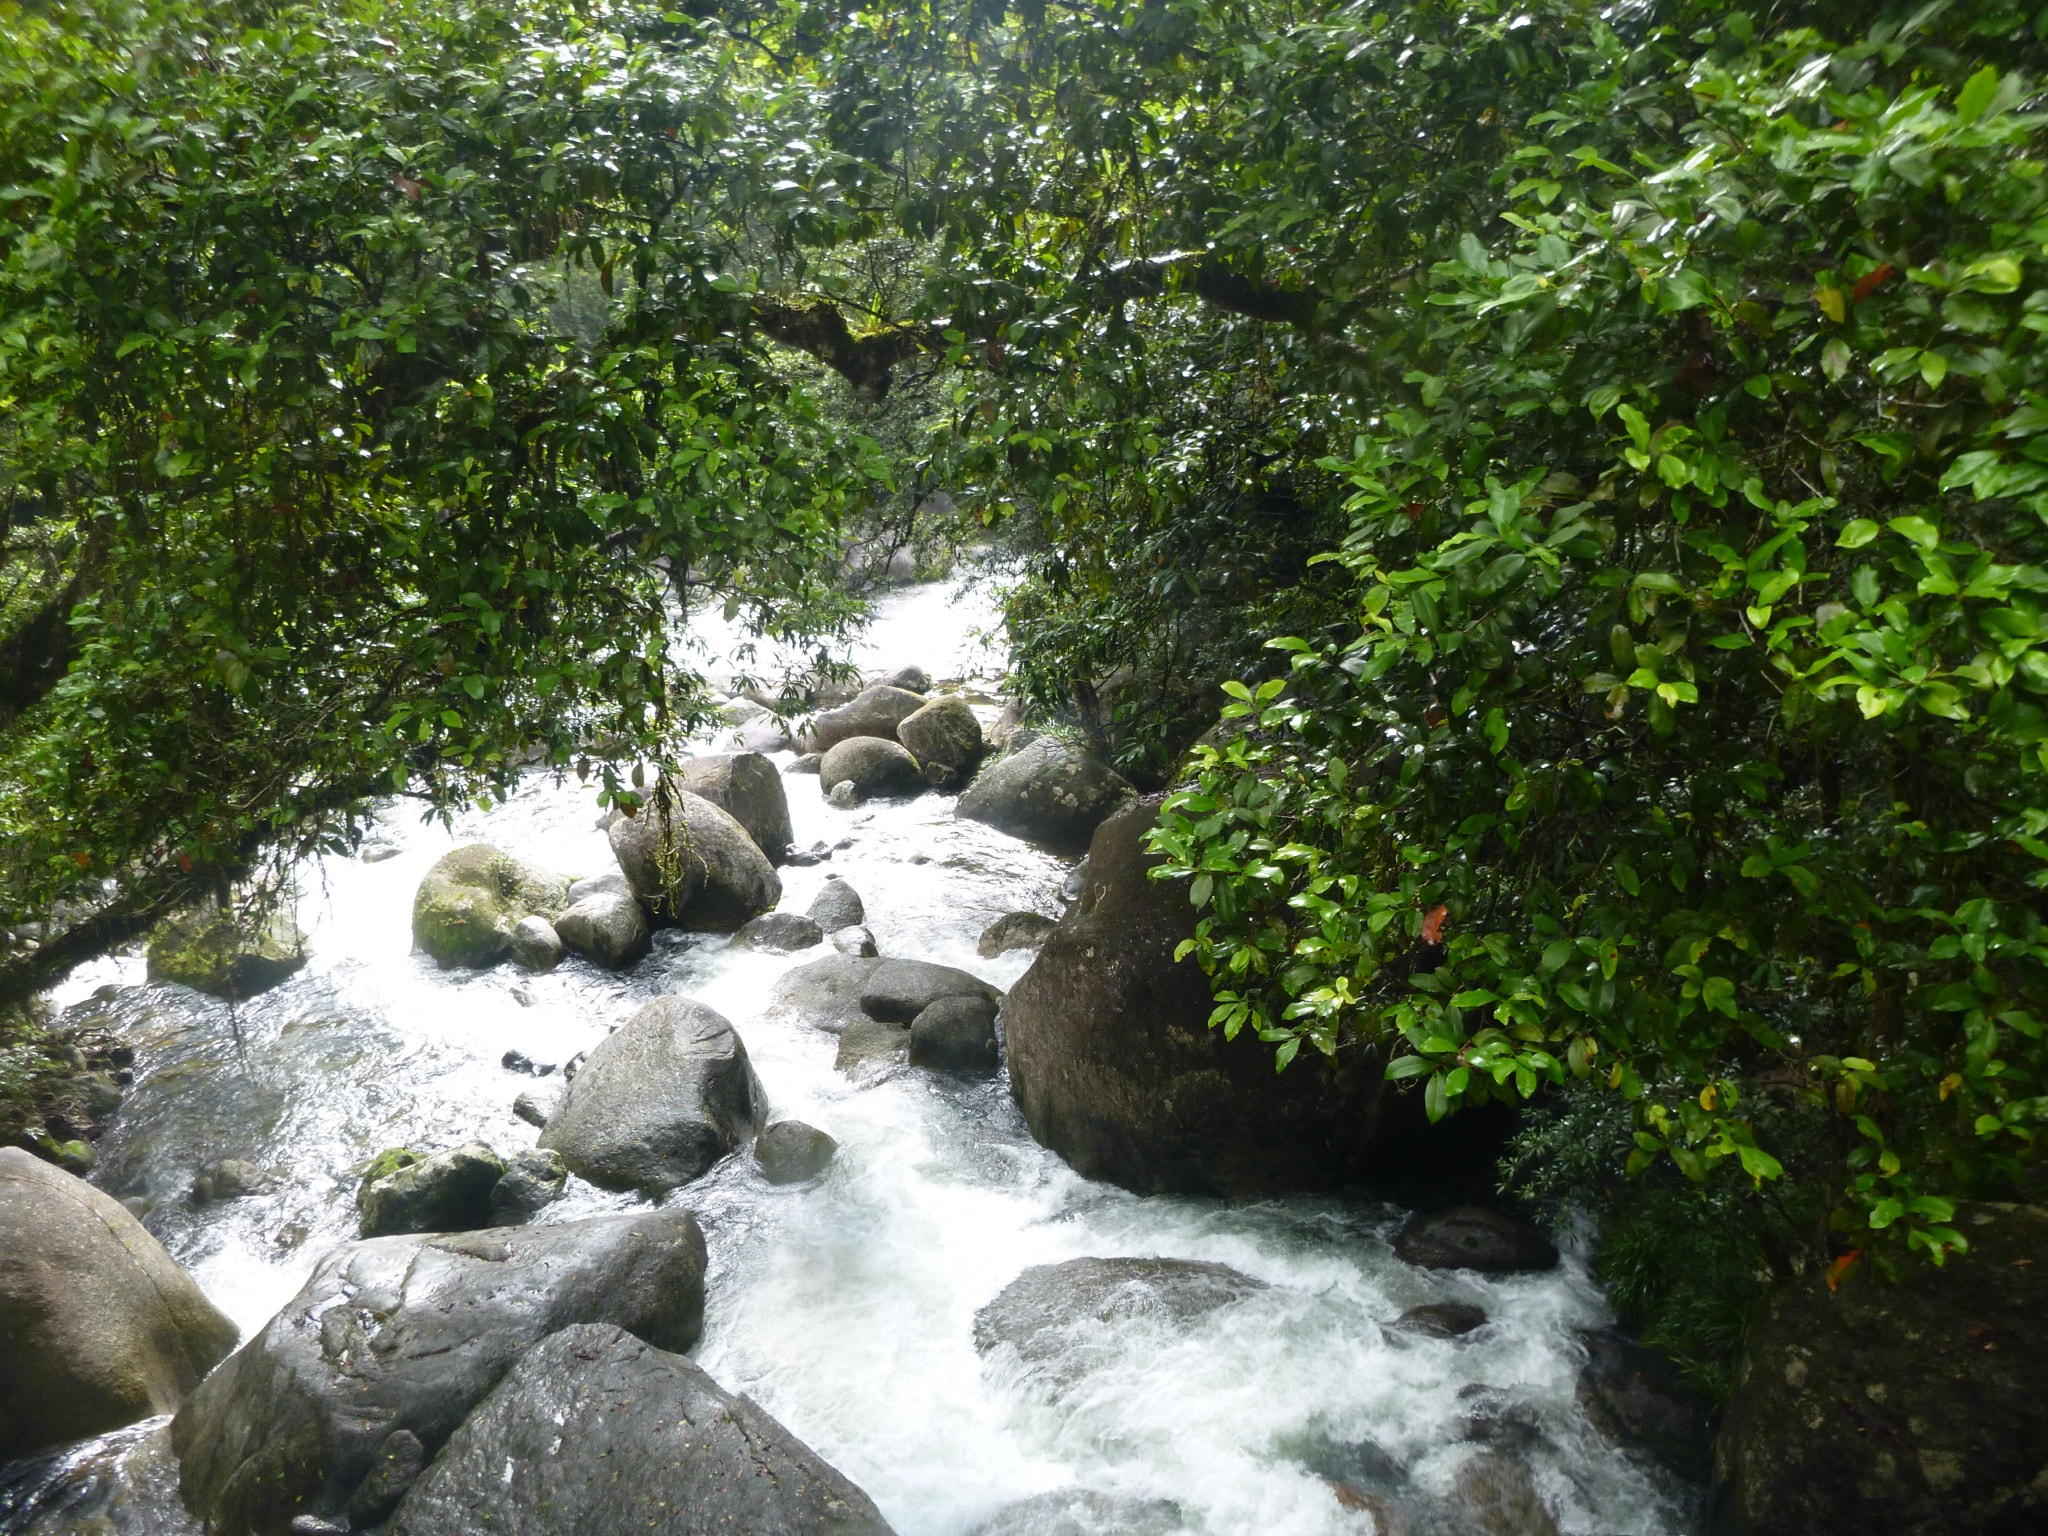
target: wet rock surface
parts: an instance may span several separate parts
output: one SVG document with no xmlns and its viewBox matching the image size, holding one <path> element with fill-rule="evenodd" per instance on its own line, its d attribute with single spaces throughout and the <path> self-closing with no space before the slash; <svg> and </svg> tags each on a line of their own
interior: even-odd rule
<svg viewBox="0 0 2048 1536">
<path fill-rule="evenodd" d="M 981 726 L 970 705 L 956 695 L 946 695 L 932 700 L 897 724 L 896 737 L 924 769 L 940 768 L 946 776 L 957 775 L 969 768 L 984 750 Z"/>
<path fill-rule="evenodd" d="M 1084 847 L 1099 823 L 1137 793 L 1128 782 L 1075 746 L 1042 736 L 1020 750 L 987 766 L 959 798 L 956 815 L 983 822 L 1021 838 L 1058 848 Z"/>
<path fill-rule="evenodd" d="M 539 1145 L 559 1152 L 571 1171 L 602 1188 L 637 1191 L 656 1197 L 697 1178 L 753 1134 L 761 1095 L 743 1043 L 727 1019 L 695 1000 L 664 996 L 647 1004 L 590 1052 L 540 1137 Z"/>
<path fill-rule="evenodd" d="M 997 1006 L 991 999 L 977 995 L 942 997 L 921 1011 L 911 1023 L 908 1053 L 910 1064 L 943 1073 L 962 1076 L 991 1076 L 1000 1068 L 1000 1058 L 996 1026 Z"/>
<path fill-rule="evenodd" d="M 997 989 L 969 973 L 955 968 L 918 960 L 884 959 L 870 974 L 860 994 L 860 1007 L 869 1017 L 886 1022 L 908 1025 L 934 1003 L 949 997 L 978 997 L 993 1003 L 1002 996 Z"/>
<path fill-rule="evenodd" d="M 276 1176 L 248 1160 L 229 1158 L 211 1161 L 201 1166 L 195 1174 L 190 1197 L 195 1205 L 252 1197 L 268 1193 L 277 1188 L 280 1181 Z"/>
<path fill-rule="evenodd" d="M 854 737 L 873 737 L 895 741 L 897 724 L 922 708 L 927 702 L 922 693 L 882 684 L 866 689 L 845 705 L 818 713 L 803 744 L 807 750 L 826 752 L 839 743 Z"/>
<path fill-rule="evenodd" d="M 651 932 L 644 910 L 635 898 L 613 892 L 600 892 L 588 896 L 565 909 L 554 922 L 557 934 L 565 946 L 606 969 L 624 969 L 644 957 L 651 946 Z"/>
<path fill-rule="evenodd" d="M 524 968 L 539 972 L 550 970 L 565 958 L 567 947 L 555 926 L 546 918 L 534 915 L 523 918 L 514 925 L 507 939 L 507 950 L 511 958 Z M 572 906 L 574 889 L 572 885 Z"/>
<path fill-rule="evenodd" d="M 495 1227 L 523 1224 L 562 1196 L 568 1175 L 567 1167 L 558 1153 L 551 1149 L 536 1148 L 517 1153 L 506 1160 L 505 1171 L 491 1189 L 489 1199 L 489 1224 Z"/>
<path fill-rule="evenodd" d="M 1432 1269 L 1472 1269 L 1486 1274 L 1547 1270 L 1557 1265 L 1559 1254 L 1554 1242 L 1538 1228 L 1504 1212 L 1478 1206 L 1459 1206 L 1418 1216 L 1405 1227 L 1395 1242 L 1396 1255 L 1409 1264 Z"/>
<path fill-rule="evenodd" d="M 2048 1206 L 1964 1203 L 1952 1222 L 1971 1247 L 1939 1268 L 1921 1261 L 1902 1263 L 1896 1283 L 1861 1262 L 1833 1290 L 1815 1273 L 1769 1296 L 1751 1324 L 1716 1448 L 1709 1530 L 1743 1536 L 1869 1530 L 1904 1536 L 1966 1531 L 2004 1536 L 2048 1528 Z"/>
<path fill-rule="evenodd" d="M 1460 1337 L 1485 1325 L 1488 1320 L 1484 1308 L 1468 1303 L 1447 1302 L 1424 1304 L 1407 1309 L 1389 1325 L 1393 1329 L 1425 1338 L 1446 1339 Z"/>
<path fill-rule="evenodd" d="M 854 887 L 843 879 L 829 876 L 808 909 L 807 915 L 824 931 L 829 932 L 865 923 L 865 909 L 862 899 Z"/>
<path fill-rule="evenodd" d="M 826 1133 L 800 1121 L 785 1120 L 769 1125 L 756 1140 L 754 1155 L 763 1175 L 770 1183 L 779 1185 L 803 1182 L 817 1176 L 829 1165 L 837 1149 L 837 1143 Z"/>
<path fill-rule="evenodd" d="M 981 932 L 977 944 L 977 952 L 987 959 L 1017 949 L 1038 949 L 1055 928 L 1055 920 L 1035 912 L 1015 912 L 1003 915 Z"/>
<path fill-rule="evenodd" d="M 506 1172 L 505 1162 L 487 1145 L 476 1141 L 424 1157 L 410 1157 L 400 1166 L 366 1179 L 359 1192 L 360 1235 L 366 1238 L 408 1233 L 466 1231 L 490 1225 L 492 1190 Z"/>
<path fill-rule="evenodd" d="M 835 1034 L 868 1017 L 861 1008 L 861 998 L 881 960 L 849 954 L 836 954 L 800 965 L 785 973 L 771 988 L 769 1007 L 779 1015 L 799 1018 L 812 1027 Z"/>
<path fill-rule="evenodd" d="M 705 1248 L 694 1217 L 684 1211 L 654 1211 L 571 1223 L 428 1237 L 379 1238 L 350 1244 L 323 1260 L 294 1299 L 189 1398 L 170 1426 L 186 1506 L 222 1536 L 282 1536 L 299 1516 L 328 1520 L 344 1529 L 380 1521 L 405 1489 L 394 1486 L 386 1444 L 402 1431 L 431 1459 L 472 1409 L 535 1342 L 575 1323 L 608 1322 L 660 1347 L 681 1351 L 694 1345 L 702 1325 Z M 368 1500 L 358 1493 L 382 1467 Z"/>
<path fill-rule="evenodd" d="M 730 1396 L 688 1358 L 653 1347 L 617 1327 L 587 1325 L 563 1329 L 532 1349 L 455 1432 L 443 1453 L 406 1494 L 389 1526 L 390 1536 L 551 1536 L 563 1532 L 695 1535 L 714 1532 L 832 1536 L 889 1536 L 889 1528 L 867 1496 L 748 1399 Z"/>
<path fill-rule="evenodd" d="M 778 862 L 794 836 L 782 774 L 759 750 L 730 754 L 713 754 L 692 758 L 682 765 L 677 779 L 682 789 L 699 796 L 731 816 L 772 863 Z M 779 739 L 782 733 L 777 727 L 773 733 Z"/>
<path fill-rule="evenodd" d="M 1712 1403 L 1688 1383 L 1671 1359 L 1611 1329 L 1584 1334 L 1589 1357 L 1576 1382 L 1576 1400 L 1589 1419 L 1609 1440 L 1646 1455 L 1691 1482 L 1705 1483 L 1712 1468 Z"/>
<path fill-rule="evenodd" d="M 281 902 L 271 909 L 239 913 L 209 905 L 169 917 L 151 934 L 147 954 L 149 979 L 174 982 L 229 1000 L 249 999 L 281 983 L 303 967 L 307 958 L 306 940 L 286 904 Z"/>
<path fill-rule="evenodd" d="M 17 1148 L 0 1148 L 0 1460 L 28 1455 L 51 1445 L 116 1428 L 173 1409 L 234 1346 L 238 1332 L 127 1209 L 98 1189 Z"/>
<path fill-rule="evenodd" d="M 905 1025 L 871 1019 L 863 1015 L 845 1026 L 840 1033 L 835 1059 L 835 1069 L 860 1081 L 871 1081 L 892 1069 L 909 1064 L 911 1032 Z"/>
<path fill-rule="evenodd" d="M 824 942 L 824 934 L 818 923 L 804 915 L 785 912 L 771 912 L 752 919 L 735 933 L 733 942 L 744 947 L 776 953 L 796 952 Z"/>
<path fill-rule="evenodd" d="M 969 1536 L 1178 1536 L 1188 1528 L 1181 1508 L 1172 1501 L 1124 1497 L 1083 1489 L 1062 1489 L 1036 1495 L 1008 1504 L 970 1531 Z"/>
<path fill-rule="evenodd" d="M 606 830 L 621 870 L 638 898 L 659 919 L 692 929 L 730 933 L 756 915 L 773 909 L 781 896 L 781 883 L 768 859 L 738 821 L 704 798 L 683 790 L 667 816 L 650 802 L 632 818 L 619 817 Z"/>
</svg>

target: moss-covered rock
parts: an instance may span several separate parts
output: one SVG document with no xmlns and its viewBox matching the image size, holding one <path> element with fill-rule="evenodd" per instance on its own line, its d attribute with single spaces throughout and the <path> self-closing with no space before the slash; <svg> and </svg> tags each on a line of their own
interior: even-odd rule
<svg viewBox="0 0 2048 1536">
<path fill-rule="evenodd" d="M 413 936 L 416 947 L 446 967 L 490 965 L 508 951 L 513 930 L 522 919 L 536 915 L 552 920 L 568 906 L 569 879 L 516 859 L 486 844 L 478 843 L 458 848 L 440 859 L 421 882 L 413 907 Z"/>
<path fill-rule="evenodd" d="M 178 983 L 215 996 L 235 1000 L 251 997 L 281 983 L 306 963 L 305 936 L 283 904 L 249 915 L 209 905 L 175 914 L 158 925 L 148 944 L 148 974 L 151 980 Z"/>
</svg>

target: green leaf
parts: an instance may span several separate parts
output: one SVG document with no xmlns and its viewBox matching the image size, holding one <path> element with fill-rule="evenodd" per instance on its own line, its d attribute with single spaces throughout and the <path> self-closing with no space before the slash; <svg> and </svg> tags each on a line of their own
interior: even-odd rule
<svg viewBox="0 0 2048 1536">
<path fill-rule="evenodd" d="M 1974 124 L 1991 104 L 1997 93 L 1999 82 L 1998 70 L 1993 66 L 1985 65 L 1966 81 L 1957 98 L 1956 115 L 1963 124 Z"/>
<path fill-rule="evenodd" d="M 1858 549 L 1870 543 L 1881 533 L 1880 525 L 1871 519 L 1857 517 L 1846 524 L 1836 542 L 1839 548 Z"/>
</svg>

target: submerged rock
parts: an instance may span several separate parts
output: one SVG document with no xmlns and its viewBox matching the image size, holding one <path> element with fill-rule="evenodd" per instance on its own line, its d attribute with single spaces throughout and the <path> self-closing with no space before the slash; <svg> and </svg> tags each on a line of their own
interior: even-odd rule
<svg viewBox="0 0 2048 1536">
<path fill-rule="evenodd" d="M 211 904 L 166 918 L 152 934 L 148 946 L 147 973 L 150 980 L 175 982 L 230 1001 L 250 998 L 286 980 L 306 963 L 305 937 L 290 911 L 281 903 L 270 910 L 247 915 L 223 911 Z"/>
<path fill-rule="evenodd" d="M 1711 1402 L 1686 1382 L 1674 1362 L 1613 1329 L 1582 1334 L 1589 1356 L 1576 1381 L 1576 1399 L 1590 1421 L 1612 1442 L 1644 1453 L 1694 1483 L 1706 1482 L 1712 1468 Z"/>
<path fill-rule="evenodd" d="M 764 1176 L 770 1183 L 781 1185 L 806 1181 L 822 1172 L 836 1153 L 837 1143 L 826 1133 L 799 1121 L 779 1121 L 767 1127 L 757 1139 L 753 1153 Z"/>
<path fill-rule="evenodd" d="M 865 920 L 864 903 L 853 886 L 840 877 L 829 875 L 808 910 L 808 915 L 827 933 L 847 927 L 862 924 Z"/>
<path fill-rule="evenodd" d="M 922 694 L 884 684 L 868 688 L 845 705 L 818 713 L 803 743 L 807 749 L 826 752 L 841 742 L 856 737 L 875 737 L 895 741 L 897 724 L 924 706 L 927 702 Z"/>
<path fill-rule="evenodd" d="M 1554 1242 L 1539 1229 L 1511 1215 L 1485 1207 L 1459 1206 L 1418 1216 L 1403 1229 L 1393 1246 L 1397 1257 L 1418 1267 L 1438 1269 L 1469 1268 L 1486 1274 L 1547 1270 L 1557 1265 L 1559 1254 Z"/>
<path fill-rule="evenodd" d="M 513 1536 L 636 1532 L 657 1536 L 701 1536 L 712 1531 L 754 1536 L 891 1536 L 873 1502 L 749 1399 L 726 1394 L 693 1360 L 656 1348 L 613 1325 L 569 1326 L 531 1349 L 453 1435 L 431 1469 L 411 1486 L 388 1528 L 391 1536 L 444 1536 L 487 1531 Z"/>
<path fill-rule="evenodd" d="M 908 1064 L 911 1031 L 904 1025 L 874 1020 L 863 1016 L 851 1022 L 840 1032 L 834 1067 L 840 1072 L 865 1082 L 872 1082 L 896 1068 Z"/>
<path fill-rule="evenodd" d="M 792 953 L 823 943 L 824 935 L 818 923 L 803 915 L 785 912 L 771 912 L 752 919 L 735 933 L 734 942 L 743 947 L 778 953 Z"/>
<path fill-rule="evenodd" d="M 486 844 L 478 843 L 455 849 L 436 862 L 417 888 L 413 911 L 414 945 L 445 967 L 489 965 L 508 952 L 514 927 L 525 917 L 537 915 L 552 920 L 567 904 L 568 879 L 517 860 Z"/>
<path fill-rule="evenodd" d="M 103 1192 L 18 1148 L 0 1148 L 0 1461 L 170 1412 L 235 1345 L 238 1332 L 130 1212 Z"/>
<path fill-rule="evenodd" d="M 1482 1452 L 1463 1465 L 1454 1481 L 1450 1503 L 1457 1529 L 1471 1536 L 1558 1536 L 1559 1527 L 1537 1490 L 1527 1466 L 1516 1457 L 1498 1452 Z"/>
<path fill-rule="evenodd" d="M 202 1165 L 196 1172 L 190 1198 L 194 1205 L 251 1197 L 271 1192 L 278 1186 L 278 1180 L 261 1167 L 246 1160 L 229 1158 L 212 1161 Z"/>
<path fill-rule="evenodd" d="M 556 1149 L 572 1172 L 606 1189 L 635 1190 L 656 1197 L 699 1177 L 753 1134 L 761 1095 L 742 1041 L 727 1019 L 694 1000 L 664 996 L 648 1003 L 590 1053 L 540 1137 L 539 1146 Z"/>
<path fill-rule="evenodd" d="M 571 1223 L 428 1237 L 380 1238 L 347 1245 L 324 1259 L 292 1301 L 190 1397 L 171 1425 L 185 1505 L 221 1536 L 284 1533 L 298 1517 L 325 1520 L 344 1530 L 377 1524 L 405 1491 L 385 1450 L 401 1432 L 419 1445 L 421 1465 L 431 1460 L 466 1416 L 534 1343 L 576 1323 L 609 1322 L 665 1349 L 687 1350 L 702 1330 L 705 1247 L 695 1219 L 686 1211 L 648 1211 Z"/>
<path fill-rule="evenodd" d="M 1971 1247 L 1937 1268 L 1916 1254 L 1903 1259 L 1894 1282 L 1863 1260 L 1831 1290 L 1819 1273 L 1785 1286 L 1766 1299 L 1751 1323 L 1719 1439 L 1708 1530 L 1752 1536 L 1868 1531 L 1904 1536 L 1957 1532 L 2020 1533 L 2048 1528 L 2048 1214 L 2045 1206 L 1963 1203 L 1951 1223 Z"/>
<path fill-rule="evenodd" d="M 874 969 L 862 991 L 860 1001 L 863 1011 L 876 1020 L 907 1025 L 934 1003 L 948 997 L 978 997 L 995 1003 L 1002 995 L 996 988 L 965 971 L 929 962 L 904 959 L 885 959 Z"/>
<path fill-rule="evenodd" d="M 782 777 L 773 764 L 757 750 L 731 754 L 716 754 L 693 758 L 682 765 L 679 775 L 680 787 L 705 799 L 735 819 L 771 863 L 779 863 L 794 834 Z"/>
<path fill-rule="evenodd" d="M 643 908 L 632 896 L 602 891 L 586 897 L 564 910 L 554 924 L 563 944 L 606 969 L 625 969 L 644 957 L 651 945 L 651 931 Z"/>
<path fill-rule="evenodd" d="M 678 794 L 676 811 L 664 818 L 650 801 L 632 818 L 620 817 L 606 831 L 622 871 L 636 895 L 656 916 L 689 929 L 729 932 L 776 905 L 781 896 L 781 882 L 767 858 L 738 821 L 702 797 L 684 790 Z"/>
<path fill-rule="evenodd" d="M 985 1354 L 1004 1344 L 1015 1350 L 1021 1361 L 1057 1385 L 1070 1383 L 1098 1363 L 1115 1355 L 1134 1326 L 1180 1330 L 1208 1313 L 1267 1289 L 1264 1283 L 1219 1263 L 1167 1258 L 1086 1258 L 1027 1268 L 974 1316 L 975 1349 Z"/>
<path fill-rule="evenodd" d="M 988 959 L 1016 949 L 1036 949 L 1041 947 L 1056 925 L 1053 919 L 1034 912 L 1022 911 L 1005 914 L 982 931 L 977 944 L 978 953 Z"/>
<path fill-rule="evenodd" d="M 1180 1536 L 1188 1527 L 1180 1507 L 1170 1501 L 1122 1497 L 1074 1487 L 1043 1493 L 1009 1503 L 972 1530 L 968 1536 Z"/>
<path fill-rule="evenodd" d="M 490 1225 L 492 1189 L 507 1170 L 504 1161 L 485 1143 L 474 1141 L 424 1158 L 404 1149 L 380 1155 L 364 1178 L 357 1195 L 360 1235 L 365 1238 L 407 1233 L 466 1231 Z"/>
<path fill-rule="evenodd" d="M 1489 1319 L 1484 1309 L 1471 1303 L 1444 1302 L 1419 1305 L 1406 1310 L 1389 1325 L 1392 1329 L 1425 1337 L 1441 1339 L 1460 1337 L 1485 1325 Z"/>
<path fill-rule="evenodd" d="M 792 968 L 776 981 L 770 993 L 769 1009 L 774 1015 L 797 1018 L 815 1028 L 836 1034 L 865 1017 L 860 1000 L 880 960 L 839 953 Z"/>
<path fill-rule="evenodd" d="M 1127 781 L 1074 746 L 1043 736 L 1017 752 L 986 767 L 958 799 L 956 816 L 983 822 L 1015 836 L 1057 848 L 1083 846 L 1098 825 L 1137 793 Z"/>
<path fill-rule="evenodd" d="M 1001 1067 L 996 1027 L 997 1005 L 990 999 L 977 995 L 941 997 L 920 1012 L 911 1025 L 908 1058 L 911 1064 L 935 1071 L 962 1076 L 991 1076 Z"/>
<path fill-rule="evenodd" d="M 870 736 L 855 736 L 839 742 L 825 753 L 820 766 L 820 783 L 830 791 L 849 781 L 863 800 L 875 796 L 914 795 L 927 787 L 917 760 L 897 742 Z"/>
</svg>

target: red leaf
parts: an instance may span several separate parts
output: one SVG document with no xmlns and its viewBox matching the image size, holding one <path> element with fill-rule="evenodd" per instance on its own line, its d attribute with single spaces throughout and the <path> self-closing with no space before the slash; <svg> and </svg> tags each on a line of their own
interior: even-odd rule
<svg viewBox="0 0 2048 1536">
<path fill-rule="evenodd" d="M 1835 1259 L 1826 1273 L 1826 1282 L 1831 1292 L 1838 1290 L 1840 1285 L 1853 1272 L 1861 1257 L 1861 1249 L 1852 1249 Z"/>
<path fill-rule="evenodd" d="M 1852 302 L 1860 302 L 1892 276 L 1895 268 L 1889 263 L 1883 263 L 1856 282 L 1852 289 Z"/>
<path fill-rule="evenodd" d="M 176 862 L 182 872 L 190 872 L 194 866 L 194 860 L 188 852 L 180 852 L 177 856 Z"/>
<path fill-rule="evenodd" d="M 1447 905 L 1439 903 L 1428 911 L 1424 918 L 1421 930 L 1421 936 L 1425 944 L 1434 945 L 1442 943 L 1442 934 L 1447 915 Z"/>
<path fill-rule="evenodd" d="M 82 851 L 73 853 L 72 857 L 76 865 L 82 869 L 90 868 L 91 862 L 91 857 L 88 853 Z"/>
</svg>

